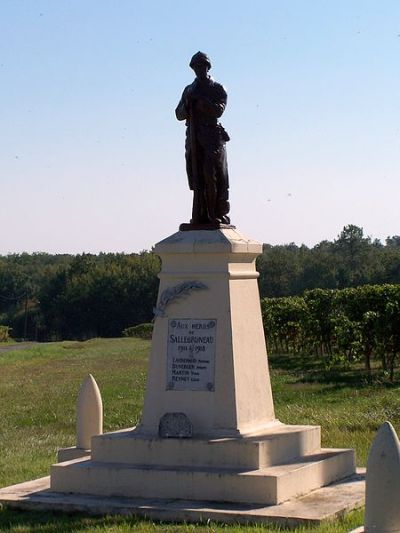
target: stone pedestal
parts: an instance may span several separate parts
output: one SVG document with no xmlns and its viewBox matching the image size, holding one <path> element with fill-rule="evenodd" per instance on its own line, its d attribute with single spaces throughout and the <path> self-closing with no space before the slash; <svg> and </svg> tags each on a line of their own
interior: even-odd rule
<svg viewBox="0 0 400 533">
<path fill-rule="evenodd" d="M 161 417 L 168 412 L 184 412 L 192 422 L 194 436 L 237 436 L 261 431 L 275 422 L 274 412 L 260 307 L 255 259 L 262 251 L 261 244 L 245 238 L 234 229 L 225 230 L 180 232 L 157 244 L 155 250 L 162 260 L 157 317 L 155 322 L 147 387 L 140 433 L 157 436 Z"/>
<path fill-rule="evenodd" d="M 162 260 L 162 267 L 147 385 L 142 421 L 138 427 L 93 437 L 91 459 L 69 461 L 52 466 L 51 487 L 52 491 L 109 496 L 224 501 L 273 505 L 281 503 L 348 476 L 356 472 L 353 450 L 329 450 L 320 448 L 320 428 L 315 426 L 288 426 L 275 420 L 260 306 L 255 259 L 262 251 L 262 245 L 243 236 L 233 228 L 211 231 L 179 232 L 157 244 L 155 250 Z"/>
</svg>

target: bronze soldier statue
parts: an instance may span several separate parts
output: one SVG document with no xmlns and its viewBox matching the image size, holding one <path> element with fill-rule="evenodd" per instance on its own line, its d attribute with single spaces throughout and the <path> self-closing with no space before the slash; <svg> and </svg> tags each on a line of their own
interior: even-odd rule
<svg viewBox="0 0 400 533">
<path fill-rule="evenodd" d="M 178 120 L 186 120 L 186 142 L 185 149 L 187 174 L 190 188 L 193 192 L 193 206 L 191 224 L 182 224 L 181 229 L 216 229 L 230 224 L 229 211 L 229 183 L 225 143 L 230 140 L 228 134 L 218 121 L 225 109 L 227 101 L 227 94 L 223 86 L 212 79 L 208 73 L 211 67 L 210 60 L 206 54 L 199 52 L 192 57 L 190 64 L 196 75 L 194 82 L 185 88 L 175 112 Z"/>
</svg>

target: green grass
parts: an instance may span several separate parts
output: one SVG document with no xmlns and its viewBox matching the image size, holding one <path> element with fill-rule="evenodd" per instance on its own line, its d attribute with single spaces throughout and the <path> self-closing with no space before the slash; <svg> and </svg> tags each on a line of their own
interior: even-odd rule
<svg viewBox="0 0 400 533">
<path fill-rule="evenodd" d="M 322 445 L 328 447 L 350 447 L 356 449 L 357 461 L 358 466 L 365 466 L 371 442 L 379 426 L 386 420 L 391 421 L 397 432 L 400 428 L 400 406 L 399 383 L 391 384 L 377 381 L 370 383 L 361 368 L 353 368 L 349 370 L 327 370 L 315 367 L 309 359 L 303 360 L 291 356 L 283 355 L 270 357 L 273 390 L 277 417 L 282 421 L 289 424 L 316 424 L 322 426 Z"/>
<path fill-rule="evenodd" d="M 101 390 L 105 409 L 104 423 L 105 431 L 136 425 L 142 406 L 148 348 L 148 343 L 134 339 L 99 340 L 95 339 L 84 343 L 74 342 L 39 344 L 22 351 L 0 352 L 0 451 L 0 487 L 48 474 L 49 465 L 55 460 L 57 448 L 74 445 L 75 425 L 75 409 L 77 393 L 84 377 L 89 373 L 93 374 Z"/>
<path fill-rule="evenodd" d="M 0 352 L 0 487 L 47 475 L 58 448 L 74 445 L 75 431 L 75 404 L 79 387 L 86 374 L 92 373 L 100 387 L 104 405 L 104 431 L 133 426 L 138 422 L 142 407 L 149 342 L 132 338 L 116 339 L 95 339 L 85 342 L 42 343 L 20 351 Z M 368 384 L 359 371 L 341 372 L 334 375 L 311 367 L 309 363 L 287 356 L 275 356 L 270 358 L 272 383 L 277 418 L 286 423 L 297 424 L 318 424 L 322 426 L 323 445 L 331 447 L 352 447 L 356 449 L 359 465 L 364 465 L 372 438 L 380 424 L 388 418 L 398 430 L 400 426 L 400 396 L 398 387 Z M 0 513 L 0 531 L 31 532 L 73 531 L 122 532 L 128 531 L 207 532 L 226 530 L 230 532 L 259 530 L 278 532 L 280 528 L 203 525 L 176 525 L 156 524 L 140 519 L 117 517 L 95 518 L 48 513 L 20 512 L 3 509 Z M 313 529 L 317 533 L 332 533 L 347 532 L 362 523 L 362 511 L 356 511 L 345 518 Z"/>
<path fill-rule="evenodd" d="M 68 515 L 59 513 L 29 512 L 17 512 L 5 508 L 0 514 L 0 531 L 20 533 L 70 533 L 74 532 L 119 533 L 133 532 L 144 533 L 156 533 L 160 532 L 171 533 L 245 533 L 256 533 L 261 532 L 278 533 L 286 530 L 279 528 L 256 525 L 252 526 L 224 525 L 211 523 L 206 525 L 196 524 L 175 524 L 157 523 L 133 517 L 128 518 L 119 516 L 111 517 L 88 517 L 80 514 Z M 327 522 L 316 528 L 299 528 L 290 531 L 297 533 L 347 533 L 361 524 L 363 519 L 362 511 L 356 511 L 344 518 L 332 523 Z"/>
</svg>

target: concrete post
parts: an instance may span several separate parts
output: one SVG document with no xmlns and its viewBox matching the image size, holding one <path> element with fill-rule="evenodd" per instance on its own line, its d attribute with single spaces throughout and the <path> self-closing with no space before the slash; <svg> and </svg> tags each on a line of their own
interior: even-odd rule
<svg viewBox="0 0 400 533">
<path fill-rule="evenodd" d="M 79 391 L 77 403 L 77 428 L 76 426 L 77 441 L 76 446 L 59 449 L 57 455 L 57 461 L 62 462 L 84 457 L 89 457 L 91 453 L 91 437 L 95 435 L 99 435 L 103 433 L 103 408 L 101 394 L 96 382 L 90 373 L 82 383 Z"/>
<path fill-rule="evenodd" d="M 365 532 L 387 533 L 400 532 L 400 443 L 396 433 L 390 422 L 386 421 L 379 429 L 371 447 L 367 463 L 365 528 Z"/>
<path fill-rule="evenodd" d="M 90 373 L 83 382 L 80 389 L 77 402 L 77 448 L 86 449 L 91 449 L 91 436 L 103 434 L 103 408 L 101 395 L 97 383 Z"/>
</svg>

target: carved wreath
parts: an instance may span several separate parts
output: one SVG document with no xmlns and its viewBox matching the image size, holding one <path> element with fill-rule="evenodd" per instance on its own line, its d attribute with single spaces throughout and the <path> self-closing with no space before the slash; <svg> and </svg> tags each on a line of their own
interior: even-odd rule
<svg viewBox="0 0 400 533">
<path fill-rule="evenodd" d="M 164 317 L 166 307 L 173 301 L 188 295 L 191 292 L 195 290 L 203 290 L 208 288 L 205 284 L 199 281 L 187 281 L 172 287 L 171 287 L 163 291 L 162 293 L 157 307 L 153 308 L 154 316 L 157 317 Z"/>
</svg>

